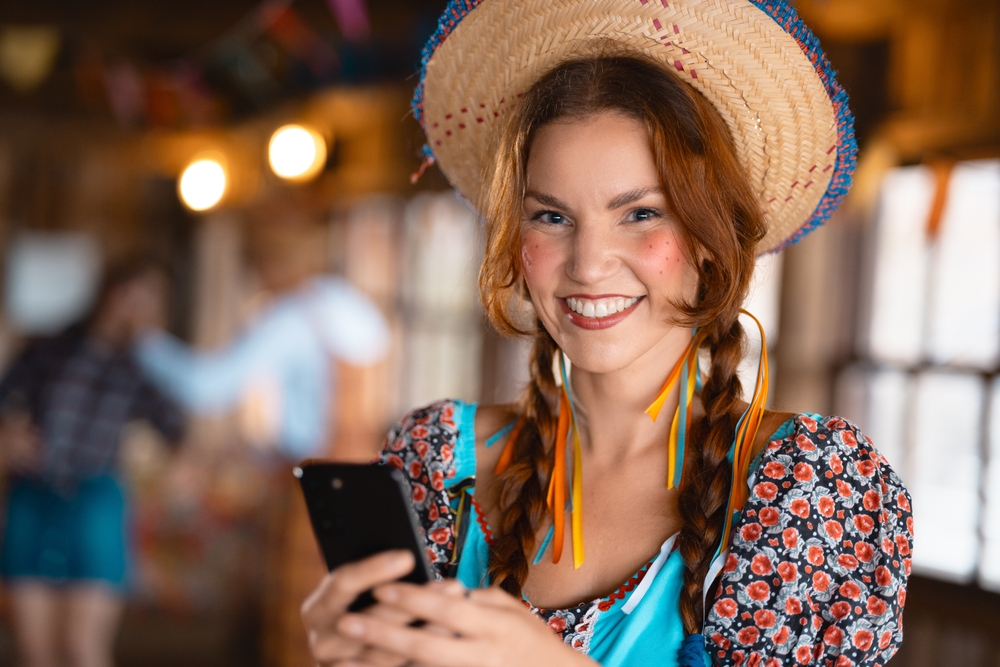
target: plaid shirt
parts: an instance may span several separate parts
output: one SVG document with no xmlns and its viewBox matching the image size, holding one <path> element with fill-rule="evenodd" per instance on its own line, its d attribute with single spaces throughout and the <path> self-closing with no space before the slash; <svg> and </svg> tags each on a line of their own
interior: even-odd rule
<svg viewBox="0 0 1000 667">
<path fill-rule="evenodd" d="M 81 327 L 74 327 L 60 336 L 32 341 L 14 362 L 0 384 L 0 408 L 27 410 L 41 430 L 43 442 L 43 461 L 42 478 L 55 488 L 70 490 L 81 479 L 114 472 L 122 431 L 127 422 L 139 419 L 147 420 L 173 444 L 182 436 L 183 418 L 177 406 L 165 398 L 143 376 L 128 350 L 117 350 L 88 339 Z"/>
</svg>

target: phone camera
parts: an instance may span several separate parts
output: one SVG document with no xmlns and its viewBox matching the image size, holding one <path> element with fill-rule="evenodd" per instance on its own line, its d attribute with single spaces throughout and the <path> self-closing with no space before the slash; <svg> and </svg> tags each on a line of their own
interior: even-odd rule
<svg viewBox="0 0 1000 667">
<path fill-rule="evenodd" d="M 332 489 L 338 490 L 342 489 L 343 485 L 342 479 L 338 478 L 333 478 L 331 482 Z"/>
</svg>

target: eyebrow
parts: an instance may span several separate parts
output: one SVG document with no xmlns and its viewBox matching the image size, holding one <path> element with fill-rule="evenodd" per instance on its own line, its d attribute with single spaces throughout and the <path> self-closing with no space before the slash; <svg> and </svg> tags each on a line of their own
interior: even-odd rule
<svg viewBox="0 0 1000 667">
<path fill-rule="evenodd" d="M 607 210 L 612 211 L 627 205 L 641 199 L 649 194 L 661 192 L 659 187 L 648 187 L 635 189 L 619 194 L 607 203 Z M 541 192 L 533 191 L 526 191 L 525 198 L 533 198 L 542 205 L 564 210 L 569 210 L 568 206 L 555 197 Z"/>
<path fill-rule="evenodd" d="M 607 203 L 607 210 L 612 211 L 637 201 L 650 194 L 660 192 L 660 187 L 648 187 L 644 188 L 639 188 L 620 194 Z"/>
</svg>

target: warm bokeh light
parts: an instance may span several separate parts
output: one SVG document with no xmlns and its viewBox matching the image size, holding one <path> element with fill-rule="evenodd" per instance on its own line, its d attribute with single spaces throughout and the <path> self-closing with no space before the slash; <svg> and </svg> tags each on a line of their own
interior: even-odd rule
<svg viewBox="0 0 1000 667">
<path fill-rule="evenodd" d="M 179 180 L 178 187 L 180 198 L 187 207 L 195 211 L 204 211 L 212 208 L 220 202 L 227 188 L 227 177 L 225 168 L 218 160 L 207 158 L 194 161 L 185 168 Z"/>
<path fill-rule="evenodd" d="M 327 154 L 326 144 L 322 136 L 314 130 L 300 125 L 285 125 L 275 131 L 270 140 L 268 155 L 272 170 L 280 177 L 292 180 L 306 180 L 315 176 L 324 166 Z"/>
</svg>

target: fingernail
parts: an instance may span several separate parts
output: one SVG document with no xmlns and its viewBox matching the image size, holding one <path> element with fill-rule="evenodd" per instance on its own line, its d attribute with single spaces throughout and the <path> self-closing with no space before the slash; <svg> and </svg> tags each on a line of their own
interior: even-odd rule
<svg viewBox="0 0 1000 667">
<path fill-rule="evenodd" d="M 340 628 L 343 633 L 352 636 L 359 637 L 363 635 L 365 631 L 365 625 L 361 620 L 353 618 L 345 618 L 340 623 Z"/>
</svg>

